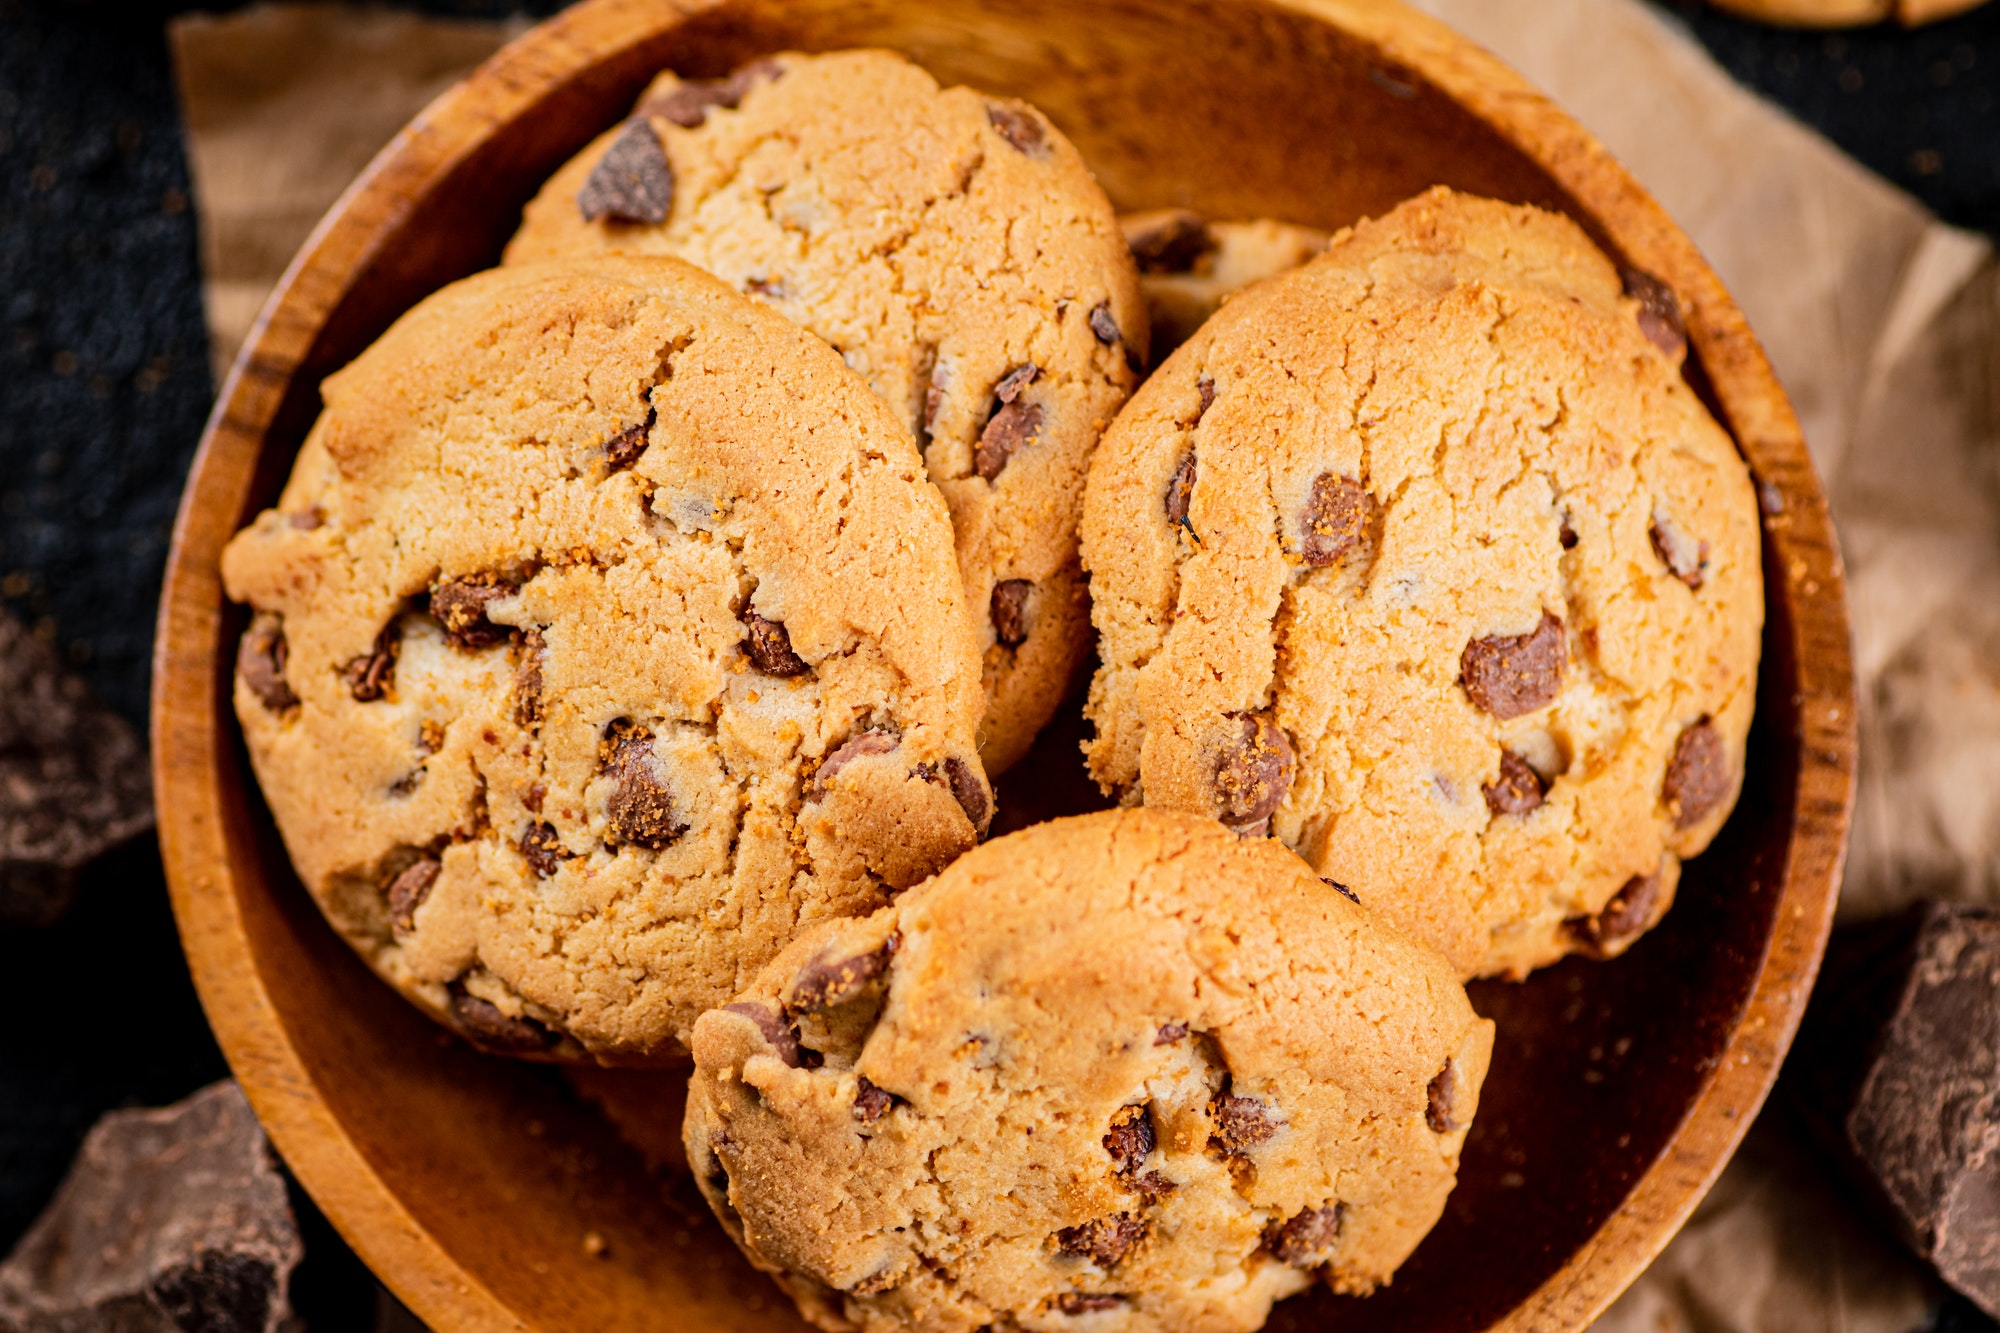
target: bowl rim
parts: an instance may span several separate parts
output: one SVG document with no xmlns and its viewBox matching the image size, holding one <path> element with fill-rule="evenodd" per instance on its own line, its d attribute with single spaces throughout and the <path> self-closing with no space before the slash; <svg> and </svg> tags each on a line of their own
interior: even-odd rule
<svg viewBox="0 0 2000 1333">
<path fill-rule="evenodd" d="M 218 768 L 232 734 L 217 705 L 218 629 L 223 603 L 218 554 L 236 526 L 231 478 L 248 477 L 287 388 L 334 306 L 411 207 L 499 127 L 527 113 L 541 94 L 664 30 L 717 6 L 718 0 L 586 0 L 522 34 L 427 107 L 384 148 L 317 225 L 272 293 L 224 382 L 202 436 L 176 518 L 157 626 L 152 699 L 153 773 L 161 846 L 177 923 L 199 996 L 225 1056 L 286 1163 L 371 1270 L 429 1326 L 449 1330 L 521 1329 L 521 1319 L 428 1234 L 373 1168 L 319 1095 L 258 974 L 237 905 Z M 1854 687 L 1842 565 L 1826 503 L 1794 413 L 1748 324 L 1693 244 L 1596 139 L 1502 62 L 1446 25 L 1395 0 L 1255 0 L 1337 28 L 1422 78 L 1532 160 L 1632 261 L 1662 276 L 1683 297 L 1689 333 L 1732 434 L 1756 473 L 1773 587 L 1793 611 L 1788 658 L 1797 674 L 1797 775 L 1793 821 L 1769 943 L 1742 1011 L 1676 1131 L 1597 1232 L 1492 1329 L 1581 1329 L 1602 1313 L 1672 1238 L 1726 1164 L 1770 1090 L 1804 1009 L 1832 923 L 1854 793 Z"/>
</svg>

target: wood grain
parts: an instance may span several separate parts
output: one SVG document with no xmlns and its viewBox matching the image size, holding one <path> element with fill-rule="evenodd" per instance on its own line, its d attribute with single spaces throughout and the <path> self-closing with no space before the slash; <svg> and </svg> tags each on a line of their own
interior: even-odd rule
<svg viewBox="0 0 2000 1333">
<path fill-rule="evenodd" d="M 939 76 L 1033 99 L 1078 142 L 1121 209 L 1168 204 L 1337 227 L 1436 182 L 1568 210 L 1616 255 L 1668 278 L 1690 310 L 1691 380 L 1734 434 L 1761 486 L 1768 607 L 1761 695 L 1741 806 L 1713 850 L 1688 866 L 1678 904 L 1663 926 L 1616 964 L 1571 961 L 1519 985 L 1480 984 L 1474 1000 L 1502 1026 L 1493 1074 L 1448 1215 L 1389 1290 L 1365 1302 L 1314 1294 L 1280 1306 L 1273 1327 L 1577 1330 L 1588 1324 L 1662 1247 L 1712 1182 L 1767 1094 L 1816 972 L 1840 875 L 1853 787 L 1853 694 L 1839 552 L 1797 422 L 1743 317 L 1689 241 L 1593 139 L 1507 69 L 1437 23 L 1385 0 L 590 0 L 526 35 L 425 111 L 377 159 L 315 232 L 260 318 L 212 416 L 179 516 L 158 635 L 154 704 L 155 778 L 164 851 L 186 951 L 221 1045 L 290 1166 L 366 1262 L 437 1330 L 794 1329 L 797 1317 L 703 1217 L 684 1181 L 656 1180 L 554 1073 L 478 1056 L 433 1027 L 373 978 L 321 920 L 292 873 L 252 781 L 227 706 L 230 650 L 244 617 L 222 600 L 217 560 L 227 538 L 274 495 L 318 406 L 317 385 L 429 290 L 494 262 L 522 204 L 556 165 L 620 115 L 655 68 L 714 75 L 769 49 L 882 45 L 909 52 Z M 1066 718 L 1002 786 L 1003 820 L 1092 804 Z M 615 1099 L 628 1123 L 654 1096 L 671 1124 L 677 1099 L 636 1085 Z"/>
</svg>

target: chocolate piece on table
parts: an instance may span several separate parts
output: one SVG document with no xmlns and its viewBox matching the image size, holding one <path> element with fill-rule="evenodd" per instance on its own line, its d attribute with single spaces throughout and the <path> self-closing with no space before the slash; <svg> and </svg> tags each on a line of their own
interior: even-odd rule
<svg viewBox="0 0 2000 1333">
<path fill-rule="evenodd" d="M 269 1333 L 296 1326 L 288 1302 L 288 1282 L 303 1250 L 283 1181 L 261 1128 L 236 1083 L 224 1080 L 169 1108 L 110 1112 L 91 1130 L 55 1199 L 0 1267 L 0 1328 L 35 1333 L 102 1328 L 129 1333 Z"/>
<path fill-rule="evenodd" d="M 0 610 L 0 925 L 49 924 L 67 910 L 79 867 L 152 825 L 150 778 L 143 747 L 130 725 L 99 702 L 84 682 L 63 668 L 54 650 L 12 615 Z"/>
</svg>

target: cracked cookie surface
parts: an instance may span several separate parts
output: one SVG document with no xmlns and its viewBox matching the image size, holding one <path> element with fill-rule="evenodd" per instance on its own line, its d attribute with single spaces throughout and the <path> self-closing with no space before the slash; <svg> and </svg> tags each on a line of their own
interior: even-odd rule
<svg viewBox="0 0 2000 1333">
<path fill-rule="evenodd" d="M 517 1055 L 640 1063 L 676 1057 L 699 1013 L 729 998 L 803 927 L 824 917 L 869 913 L 973 844 L 992 810 L 974 749 L 980 678 L 943 503 L 894 417 L 822 342 L 686 264 L 657 256 L 516 267 L 473 276 L 426 299 L 323 387 L 325 407 L 277 504 L 233 540 L 222 559 L 227 592 L 254 610 L 240 655 L 234 701 L 262 787 L 302 880 L 337 928 L 396 988 L 479 1045 Z"/>
<path fill-rule="evenodd" d="M 671 254 L 697 264 L 823 337 L 869 382 L 919 442 L 928 472 L 950 504 L 968 609 L 981 640 L 987 701 L 980 756 L 994 775 L 1015 762 L 1053 713 L 1090 648 L 1089 604 L 1077 560 L 1076 526 L 1088 456 L 1145 364 L 1147 324 L 1131 260 L 1105 197 L 1074 148 L 1030 106 L 961 87 L 943 89 L 923 70 L 891 52 L 855 51 L 813 56 L 790 53 L 755 62 L 724 80 L 694 81 L 663 73 L 639 101 L 632 117 L 562 168 L 527 207 L 507 261 L 618 252 Z"/>
<path fill-rule="evenodd" d="M 1758 518 L 1748 473 L 1730 441 L 1678 374 L 1686 339 L 1673 293 L 1643 273 L 1620 273 L 1567 218 L 1436 190 L 1339 236 L 1320 259 L 1238 295 L 1155 373 L 1109 431 L 1092 465 L 1082 533 L 1104 663 L 1090 691 L 1092 776 L 1126 800 L 1198 812 L 1283 840 L 1323 874 L 1445 952 L 1464 975 L 1519 974 L 1569 953 L 1617 954 L 1670 905 L 1681 860 L 1706 847 L 1734 804 L 1753 703 L 1762 613 Z"/>
<path fill-rule="evenodd" d="M 1490 1057 L 1493 1025 L 1475 1014 L 1446 961 L 1322 884 L 1298 858 L 1269 842 L 1246 842 L 1199 816 L 1122 809 L 1045 823 L 978 848 L 886 910 L 805 935 L 729 1005 L 700 1018 L 684 1138 L 695 1177 L 733 1238 L 826 1330 L 1256 1329 L 1275 1301 L 1321 1278 L 1339 1291 L 1367 1291 L 1387 1280 L 1441 1214 Z"/>
</svg>

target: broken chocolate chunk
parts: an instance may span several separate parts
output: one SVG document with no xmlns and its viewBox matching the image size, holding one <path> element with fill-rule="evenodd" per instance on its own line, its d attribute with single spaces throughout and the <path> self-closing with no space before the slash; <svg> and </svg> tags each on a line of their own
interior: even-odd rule
<svg viewBox="0 0 2000 1333">
<path fill-rule="evenodd" d="M 1357 893 L 1345 884 L 1329 878 L 1323 878 L 1322 882 L 1326 884 L 1351 902 L 1359 905 L 1360 899 Z"/>
<path fill-rule="evenodd" d="M 969 762 L 955 756 L 945 759 L 945 773 L 950 790 L 979 837 L 984 837 L 990 826 L 993 812 L 993 805 L 985 784 Z"/>
<path fill-rule="evenodd" d="M 1239 712 L 1225 715 L 1233 725 L 1226 728 L 1214 762 L 1214 788 L 1218 816 L 1223 822 L 1240 828 L 1267 819 L 1279 808 L 1289 788 L 1294 764 L 1294 749 L 1287 735 L 1268 714 Z"/>
<path fill-rule="evenodd" d="M 299 706 L 299 698 L 289 685 L 285 675 L 288 658 L 288 646 L 280 616 L 271 612 L 258 612 L 238 644 L 237 672 L 253 695 L 271 712 L 283 713 Z"/>
<path fill-rule="evenodd" d="M 824 799 L 829 782 L 850 762 L 868 756 L 890 753 L 897 749 L 900 743 L 893 733 L 878 730 L 861 732 L 849 738 L 827 756 L 815 772 L 810 787 L 809 799 Z"/>
<path fill-rule="evenodd" d="M 865 1076 L 857 1076 L 857 1089 L 854 1101 L 853 1115 L 856 1120 L 870 1124 L 877 1122 L 897 1105 L 901 1099 L 876 1085 Z"/>
<path fill-rule="evenodd" d="M 1441 1134 L 1455 1132 L 1466 1127 L 1457 1118 L 1456 1100 L 1459 1092 L 1459 1082 L 1455 1059 L 1448 1057 L 1442 1068 L 1427 1086 L 1426 1123 L 1433 1132 Z"/>
<path fill-rule="evenodd" d="M 470 994 L 455 983 L 451 990 L 451 1013 L 460 1031 L 473 1045 L 490 1052 L 504 1054 L 530 1054 L 542 1052 L 555 1043 L 556 1036 L 549 1028 L 528 1017 L 510 1017 L 489 1001 Z"/>
<path fill-rule="evenodd" d="M 746 629 L 745 652 L 760 671 L 779 677 L 793 677 L 805 674 L 810 670 L 810 666 L 793 651 L 788 634 L 782 622 L 765 618 L 754 610 L 746 608 L 741 618 Z"/>
<path fill-rule="evenodd" d="M 1121 340 L 1122 334 L 1111 308 L 1110 300 L 1106 299 L 1093 306 L 1088 315 L 1089 326 L 1099 342 L 1108 345 L 1115 345 Z"/>
<path fill-rule="evenodd" d="M 393 617 L 378 634 L 369 653 L 350 660 L 343 669 L 343 676 L 355 701 L 372 702 L 382 700 L 392 684 L 401 644 L 400 622 Z"/>
<path fill-rule="evenodd" d="M 515 670 L 514 683 L 516 697 L 515 718 L 517 724 L 525 728 L 534 728 L 541 722 L 543 715 L 543 662 L 546 646 L 540 628 L 530 628 L 524 635 L 521 658 Z"/>
<path fill-rule="evenodd" d="M 656 131 L 643 117 L 629 120 L 589 175 L 577 196 L 577 205 L 586 223 L 608 218 L 619 221 L 660 224 L 670 215 L 675 185 L 672 168 Z"/>
<path fill-rule="evenodd" d="M 1197 385 L 1199 400 L 1196 421 L 1200 420 L 1214 403 L 1217 393 L 1212 377 L 1205 373 L 1198 378 Z"/>
<path fill-rule="evenodd" d="M 974 469 L 981 478 L 992 481 L 1000 474 L 1015 453 L 1034 442 L 1042 428 L 1043 410 L 1039 404 L 1020 401 L 1006 403 L 993 413 L 982 432 L 974 453 Z"/>
<path fill-rule="evenodd" d="M 1113 1162 L 1115 1171 L 1121 1175 L 1133 1174 L 1157 1145 L 1157 1138 L 1147 1106 L 1141 1105 L 1127 1105 L 1114 1114 L 1109 1130 L 1102 1141 Z"/>
<path fill-rule="evenodd" d="M 1200 259 L 1216 249 L 1217 242 L 1204 219 L 1189 210 L 1169 209 L 1130 215 L 1123 222 L 1125 238 L 1142 273 L 1178 273 L 1190 271 Z"/>
<path fill-rule="evenodd" d="M 1634 267 L 1626 267 L 1620 271 L 1624 292 L 1638 304 L 1637 319 L 1641 332 L 1668 357 L 1678 361 L 1686 354 L 1687 346 L 1685 322 L 1677 296 L 1667 284 L 1655 275 Z"/>
<path fill-rule="evenodd" d="M 548 822 L 537 822 L 530 825 L 520 837 L 520 851 L 538 878 L 549 878 L 556 874 L 567 854 L 556 829 Z"/>
<path fill-rule="evenodd" d="M 1183 526 L 1187 524 L 1192 491 L 1196 476 L 1196 458 L 1192 450 L 1180 459 L 1169 481 L 1165 494 L 1163 504 L 1165 515 L 1170 525 Z"/>
<path fill-rule="evenodd" d="M 1276 1134 L 1278 1127 L 1265 1104 L 1253 1098 L 1237 1096 L 1226 1090 L 1211 1101 L 1210 1107 L 1213 1129 L 1209 1147 L 1226 1155 L 1235 1155 L 1267 1141 Z"/>
<path fill-rule="evenodd" d="M 1313 1268 L 1325 1262 L 1340 1233 L 1344 1210 L 1342 1203 L 1336 1202 L 1325 1207 L 1304 1209 L 1281 1224 L 1274 1223 L 1266 1229 L 1263 1239 L 1264 1248 L 1281 1262 L 1300 1268 Z"/>
<path fill-rule="evenodd" d="M 606 802 L 606 824 L 611 840 L 657 851 L 667 849 L 690 826 L 678 816 L 668 779 L 654 751 L 654 738 L 642 729 L 623 729 L 615 741 L 605 770 L 615 784 Z"/>
<path fill-rule="evenodd" d="M 993 396 L 998 403 L 1003 405 L 1015 402 L 1022 391 L 1040 375 L 1040 368 L 1032 363 L 1025 363 L 1011 370 L 995 385 Z"/>
<path fill-rule="evenodd" d="M 783 1063 L 791 1067 L 801 1067 L 801 1050 L 796 1032 L 777 1006 L 761 1001 L 740 1001 L 724 1004 L 722 1012 L 737 1014 L 749 1019 L 757 1028 L 764 1040 Z"/>
<path fill-rule="evenodd" d="M 823 951 L 806 964 L 796 976 L 790 988 L 787 1004 L 793 1009 L 809 1013 L 832 1008 L 853 1000 L 888 971 L 900 942 L 900 936 L 891 934 L 879 947 L 862 954 L 842 954 L 832 949 Z"/>
<path fill-rule="evenodd" d="M 1160 1025 L 1156 1035 L 1154 1045 L 1169 1045 L 1184 1039 L 1188 1034 L 1188 1024 L 1182 1020 Z"/>
<path fill-rule="evenodd" d="M 1612 957 L 1651 927 L 1665 911 L 1662 877 L 1657 873 L 1630 878 L 1596 915 L 1569 918 L 1564 923 L 1565 931 L 1584 953 L 1599 957 Z"/>
<path fill-rule="evenodd" d="M 1028 597 L 1033 587 L 1032 581 L 1024 579 L 1009 579 L 995 583 L 990 600 L 990 614 L 998 642 L 1005 647 L 1017 647 L 1026 640 L 1028 633 L 1025 614 Z"/>
<path fill-rule="evenodd" d="M 606 467 L 613 472 L 629 469 L 645 451 L 649 443 L 649 435 L 655 414 L 649 411 L 647 421 L 627 427 L 612 437 L 605 445 Z"/>
<path fill-rule="evenodd" d="M 1144 1240 L 1150 1231 L 1150 1225 L 1138 1215 L 1122 1212 L 1059 1230 L 1054 1237 L 1058 1250 L 1064 1254 L 1088 1260 L 1103 1268 L 1113 1268 Z"/>
<path fill-rule="evenodd" d="M 414 928 L 414 913 L 427 899 L 441 870 L 441 863 L 436 857 L 423 857 L 410 864 L 393 878 L 384 890 L 392 928 L 397 935 L 409 934 Z"/>
<path fill-rule="evenodd" d="M 744 96 L 759 82 L 778 78 L 784 72 L 775 60 L 764 58 L 748 64 L 723 79 L 683 81 L 673 88 L 644 100 L 635 110 L 636 117 L 657 116 L 683 128 L 692 129 L 702 126 L 710 108 L 737 109 Z"/>
<path fill-rule="evenodd" d="M 1656 509 L 1649 530 L 1652 545 L 1669 572 L 1691 589 L 1698 591 L 1703 585 L 1709 550 L 1707 542 L 1694 539 L 1684 533 L 1663 513 Z"/>
<path fill-rule="evenodd" d="M 989 121 L 998 134 L 1017 150 L 1032 155 L 1038 155 L 1045 146 L 1046 133 L 1039 119 L 1031 111 L 989 103 L 987 109 Z"/>
<path fill-rule="evenodd" d="M 513 632 L 511 627 L 496 624 L 487 618 L 487 609 L 492 603 L 514 596 L 519 585 L 507 575 L 488 571 L 456 578 L 442 579 L 431 588 L 429 603 L 431 615 L 437 620 L 454 646 L 469 650 L 478 650 L 506 641 Z"/>
<path fill-rule="evenodd" d="M 1368 494 L 1358 481 L 1330 472 L 1322 472 L 1313 481 L 1302 518 L 1301 556 L 1306 564 L 1316 567 L 1332 565 L 1361 544 L 1366 534 L 1371 502 Z"/>
<path fill-rule="evenodd" d="M 1126 1296 L 1114 1294 L 1075 1292 L 1061 1293 L 1056 1299 L 1057 1308 L 1063 1313 L 1072 1315 L 1107 1311 L 1121 1307 L 1127 1300 Z"/>
<path fill-rule="evenodd" d="M 1536 629 L 1520 636 L 1491 636 L 1470 641 L 1461 656 L 1461 683 L 1475 705 L 1499 720 L 1508 720 L 1543 707 L 1555 698 L 1560 690 L 1567 659 L 1567 642 L 1562 620 L 1544 610 Z"/>
<path fill-rule="evenodd" d="M 1546 789 L 1539 774 L 1512 750 L 1501 749 L 1497 781 L 1482 784 L 1481 791 L 1492 814 L 1506 816 L 1524 816 L 1533 812 L 1543 803 Z"/>
<path fill-rule="evenodd" d="M 1731 794 L 1733 782 L 1724 743 L 1711 718 L 1705 716 L 1680 734 L 1668 763 L 1662 787 L 1662 799 L 1674 813 L 1676 827 L 1685 828 L 1699 822 L 1723 804 Z"/>
<path fill-rule="evenodd" d="M 290 1275 L 302 1256 L 301 1241 L 275 1157 L 243 1094 L 233 1081 L 224 1080 L 167 1109 L 112 1111 L 92 1128 L 52 1203 L 0 1267 L 0 1328 L 28 1333 L 114 1329 L 132 1333 L 274 1333 L 297 1326 L 288 1299 Z"/>
</svg>

